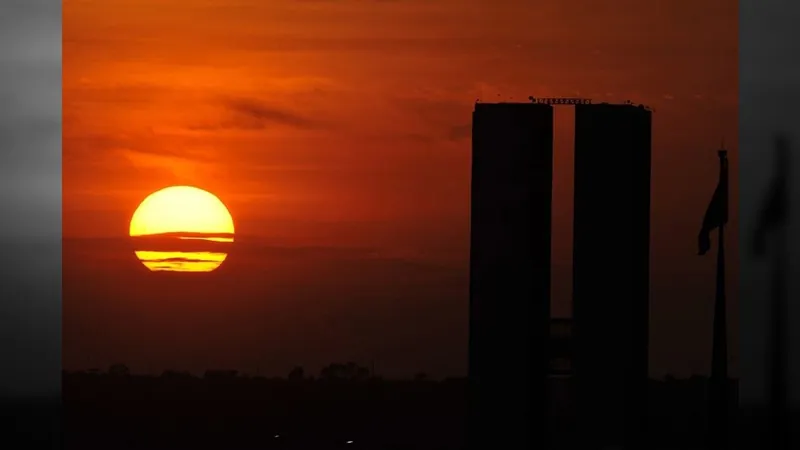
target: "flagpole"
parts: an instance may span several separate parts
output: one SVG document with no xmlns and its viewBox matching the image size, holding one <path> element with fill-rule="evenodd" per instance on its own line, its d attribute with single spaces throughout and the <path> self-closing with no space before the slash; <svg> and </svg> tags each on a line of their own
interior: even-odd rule
<svg viewBox="0 0 800 450">
<path fill-rule="evenodd" d="M 725 285 L 725 270 L 724 231 L 727 214 L 728 189 L 727 184 L 727 151 L 723 149 L 718 152 L 720 160 L 720 181 L 725 181 L 724 204 L 724 218 L 718 228 L 718 245 L 716 275 L 716 287 L 713 324 L 712 353 L 712 361 L 709 398 L 710 444 L 711 449 L 727 449 L 727 422 L 729 411 L 727 328 L 727 319 Z"/>
</svg>

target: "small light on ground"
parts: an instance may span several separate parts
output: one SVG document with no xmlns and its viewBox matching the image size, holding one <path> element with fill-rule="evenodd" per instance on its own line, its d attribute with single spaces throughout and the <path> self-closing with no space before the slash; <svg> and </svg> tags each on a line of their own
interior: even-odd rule
<svg viewBox="0 0 800 450">
<path fill-rule="evenodd" d="M 354 442 L 351 440 L 346 441 L 347 444 L 351 444 Z"/>
</svg>

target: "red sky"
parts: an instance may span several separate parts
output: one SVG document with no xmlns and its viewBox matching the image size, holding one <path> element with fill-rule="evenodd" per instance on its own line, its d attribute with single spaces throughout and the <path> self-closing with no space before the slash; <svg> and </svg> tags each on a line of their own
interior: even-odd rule
<svg viewBox="0 0 800 450">
<path fill-rule="evenodd" d="M 63 13 L 63 226 L 64 237 L 88 239 L 64 247 L 64 364 L 69 368 L 101 367 L 119 360 L 138 370 L 223 366 L 284 373 L 295 363 L 315 367 L 339 359 L 375 360 L 378 370 L 399 374 L 426 371 L 439 375 L 463 374 L 466 362 L 470 120 L 474 99 L 525 99 L 529 96 L 582 96 L 601 101 L 635 101 L 654 107 L 651 353 L 653 374 L 704 372 L 709 361 L 714 257 L 696 257 L 696 233 L 717 179 L 716 149 L 722 136 L 731 152 L 731 237 L 737 232 L 738 11 L 735 3 L 721 0 L 621 1 L 514 0 L 64 0 Z M 205 278 L 163 279 L 144 272 L 129 250 L 109 238 L 125 237 L 131 213 L 148 193 L 173 184 L 192 184 L 217 194 L 232 211 L 242 243 L 220 270 Z M 570 110 L 557 110 L 554 200 L 554 315 L 569 314 L 571 239 L 572 160 Z M 736 322 L 737 242 L 728 241 L 731 320 Z M 737 356 L 738 336 L 732 335 L 731 352 Z"/>
</svg>

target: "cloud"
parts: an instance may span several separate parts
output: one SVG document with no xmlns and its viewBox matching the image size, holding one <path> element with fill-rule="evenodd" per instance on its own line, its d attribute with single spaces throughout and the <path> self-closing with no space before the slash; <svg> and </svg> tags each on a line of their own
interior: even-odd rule
<svg viewBox="0 0 800 450">
<path fill-rule="evenodd" d="M 337 270 L 344 270 L 347 266 L 356 267 L 360 270 L 381 269 L 377 266 L 398 268 L 404 271 L 414 271 L 423 278 L 438 274 L 443 275 L 459 274 L 462 269 L 462 264 L 443 263 L 433 260 L 426 254 L 417 254 L 411 250 L 395 251 L 365 246 L 290 245 L 281 243 L 274 239 L 246 235 L 236 237 L 234 243 L 222 243 L 198 240 L 176 241 L 170 238 L 158 237 L 131 238 L 125 237 L 87 238 L 64 238 L 63 243 L 66 254 L 77 256 L 87 265 L 91 266 L 96 263 L 106 263 L 114 257 L 128 258 L 133 249 L 152 251 L 176 251 L 195 252 L 204 251 L 228 253 L 237 263 L 257 271 L 260 264 L 277 265 L 289 265 L 297 260 L 317 264 L 329 264 Z"/>
<path fill-rule="evenodd" d="M 177 148 L 165 146 L 147 145 L 138 145 L 134 147 L 125 147 L 118 149 L 126 153 L 135 153 L 144 157 L 151 157 L 172 159 L 198 163 L 209 163 L 216 162 L 214 156 L 204 151 L 194 148 Z"/>
<path fill-rule="evenodd" d="M 245 130 L 259 130 L 268 128 L 272 126 L 279 126 L 309 130 L 324 127 L 322 121 L 305 116 L 286 109 L 270 105 L 257 99 L 247 98 L 234 98 L 223 100 L 224 116 L 221 120 L 196 123 L 185 127 L 189 130 L 194 131 Z"/>
<path fill-rule="evenodd" d="M 294 0 L 295 2 L 300 3 L 346 3 L 351 2 L 356 3 L 360 1 L 358 0 L 300 0 Z M 371 0 L 372 3 L 396 3 L 405 1 L 409 0 Z"/>
<path fill-rule="evenodd" d="M 218 153 L 211 147 L 172 134 L 169 128 L 165 129 L 155 127 L 150 129 L 136 130 L 130 133 L 119 134 L 102 131 L 96 133 L 72 136 L 64 140 L 65 155 L 62 162 L 70 168 L 68 172 L 71 179 L 76 180 L 77 173 L 92 173 L 90 185 L 98 183 L 96 176 L 107 175 L 113 178 L 112 172 L 119 176 L 129 172 L 131 168 L 141 169 L 147 171 L 156 170 L 169 172 L 176 176 L 190 178 L 213 168 L 218 161 Z"/>
<path fill-rule="evenodd" d="M 471 131 L 470 112 L 473 107 L 470 98 L 461 94 L 448 91 L 440 91 L 420 89 L 410 95 L 400 95 L 392 97 L 391 103 L 400 114 L 406 119 L 404 123 L 408 123 L 408 127 L 415 128 L 414 132 L 404 131 L 403 136 L 407 138 L 415 138 L 419 141 L 434 142 L 459 142 L 471 137 Z"/>
<path fill-rule="evenodd" d="M 157 139 L 144 141 L 151 144 L 139 143 L 129 146 L 116 147 L 112 149 L 112 154 L 123 157 L 134 167 L 148 171 L 155 169 L 165 171 L 185 180 L 191 180 L 213 171 L 217 160 L 216 155 L 210 151 L 186 146 L 177 146 L 173 147 L 158 144 Z"/>
<path fill-rule="evenodd" d="M 63 160 L 78 163 L 85 163 L 85 158 L 90 158 L 94 161 L 104 160 L 108 157 L 116 160 L 119 156 L 123 156 L 138 160 L 163 159 L 174 161 L 201 163 L 216 163 L 216 154 L 207 147 L 187 144 L 185 139 L 170 139 L 173 131 L 171 127 L 154 126 L 143 129 L 136 129 L 128 133 L 114 133 L 103 131 L 92 133 L 76 134 L 64 139 L 65 145 L 68 149 Z"/>
<path fill-rule="evenodd" d="M 472 128 L 470 123 L 466 124 L 457 125 L 453 126 L 449 129 L 448 138 L 453 141 L 459 141 L 471 138 Z"/>
<path fill-rule="evenodd" d="M 228 102 L 227 106 L 232 111 L 238 114 L 263 123 L 269 122 L 301 128 L 308 128 L 316 126 L 316 121 L 300 116 L 290 112 L 272 107 L 253 99 L 237 99 Z"/>
<path fill-rule="evenodd" d="M 147 339 L 169 341 L 165 348 L 187 357 L 175 357 L 162 363 L 188 368 L 206 361 L 192 361 L 190 355 L 194 349 L 204 347 L 202 341 L 189 348 L 187 341 L 166 339 L 161 334 L 192 336 L 184 333 L 197 326 L 212 333 L 213 350 L 208 356 L 214 365 L 225 364 L 224 356 L 213 352 L 235 352 L 240 361 L 253 361 L 282 347 L 289 347 L 285 360 L 276 361 L 275 366 L 282 366 L 300 358 L 305 366 L 340 358 L 339 352 L 380 353 L 383 368 L 390 363 L 415 368 L 421 366 L 430 372 L 459 373 L 463 358 L 457 342 L 465 342 L 466 325 L 467 265 L 443 266 L 360 247 L 332 247 L 276 246 L 274 242 L 249 242 L 245 236 L 217 271 L 195 277 L 171 273 L 153 274 L 147 271 L 135 257 L 125 239 L 64 240 L 63 256 L 68 263 L 64 275 L 64 341 L 70 343 L 64 357 L 66 366 L 83 364 L 84 359 L 103 358 L 102 351 L 94 347 L 89 337 L 104 333 L 118 350 L 115 356 L 132 365 L 137 365 L 136 355 L 123 353 L 142 327 L 148 327 Z M 219 320 L 237 324 L 237 329 L 216 335 L 221 329 Z M 407 346 L 414 346 L 413 332 L 425 336 L 424 343 L 408 351 Z M 193 305 L 190 315 L 178 310 L 181 305 Z M 150 355 L 149 365 L 162 365 L 158 357 Z M 440 365 L 427 363 L 427 359 L 444 361 Z M 110 326 L 121 321 L 132 326 Z M 157 322 L 169 326 L 149 328 Z"/>
</svg>

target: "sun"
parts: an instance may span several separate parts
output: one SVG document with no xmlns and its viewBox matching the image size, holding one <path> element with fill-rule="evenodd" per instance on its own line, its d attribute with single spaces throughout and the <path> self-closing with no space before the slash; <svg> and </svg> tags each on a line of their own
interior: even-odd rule
<svg viewBox="0 0 800 450">
<path fill-rule="evenodd" d="M 234 234 L 233 218 L 226 207 L 218 197 L 207 191 L 192 186 L 171 186 L 152 193 L 143 200 L 133 215 L 130 224 L 130 236 L 141 236 L 168 233 L 206 233 L 210 234 L 223 233 Z"/>
<path fill-rule="evenodd" d="M 136 245 L 136 255 L 146 267 L 154 271 L 177 271 L 206 272 L 216 269 L 225 260 L 227 253 L 221 245 L 232 243 L 235 229 L 233 219 L 228 209 L 217 196 L 200 188 L 189 186 L 171 186 L 152 193 L 141 202 L 131 218 L 129 232 Z"/>
</svg>

